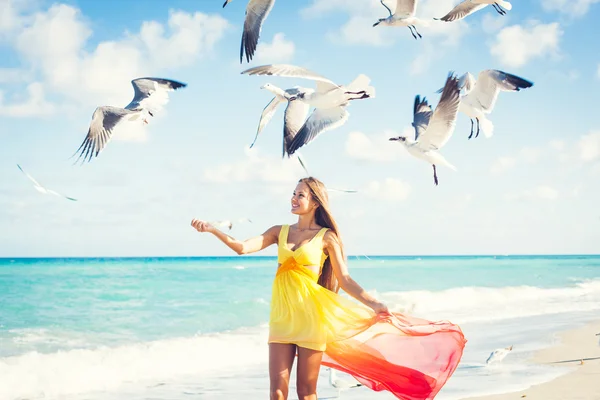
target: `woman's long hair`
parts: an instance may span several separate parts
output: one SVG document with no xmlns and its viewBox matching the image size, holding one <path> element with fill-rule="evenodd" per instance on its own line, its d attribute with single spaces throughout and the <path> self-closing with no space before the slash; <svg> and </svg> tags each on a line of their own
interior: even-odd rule
<svg viewBox="0 0 600 400">
<path fill-rule="evenodd" d="M 315 212 L 315 222 L 319 225 L 330 229 L 335 235 L 341 250 L 342 256 L 345 261 L 345 254 L 343 244 L 340 235 L 338 226 L 330 211 L 327 191 L 324 184 L 314 177 L 307 177 L 299 180 L 299 182 L 305 183 L 310 190 L 313 200 L 319 205 Z M 331 263 L 331 255 L 324 262 L 321 273 L 317 283 L 331 291 L 338 293 L 339 289 L 338 282 L 333 271 Z"/>
</svg>

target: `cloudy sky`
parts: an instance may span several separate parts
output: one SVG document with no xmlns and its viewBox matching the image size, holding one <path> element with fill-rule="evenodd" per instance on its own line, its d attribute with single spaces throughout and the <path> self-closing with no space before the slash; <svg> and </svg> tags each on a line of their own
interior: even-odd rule
<svg viewBox="0 0 600 400">
<path fill-rule="evenodd" d="M 282 108 L 249 150 L 261 112 L 273 95 L 259 87 L 268 81 L 283 87 L 313 84 L 307 80 L 239 75 L 242 69 L 266 63 L 290 63 L 309 68 L 345 85 L 361 73 L 369 75 L 378 97 L 352 103 L 347 124 L 328 132 L 300 151 L 311 173 L 331 187 L 357 189 L 357 194 L 330 193 L 330 199 L 350 254 L 519 254 L 600 253 L 600 119 L 591 113 L 600 98 L 600 56 L 598 50 L 600 7 L 599 0 L 518 0 L 504 18 L 489 7 L 457 23 L 432 22 L 428 28 L 418 28 L 424 39 L 415 41 L 407 28 L 371 27 L 374 22 L 388 13 L 376 0 L 278 0 L 264 25 L 257 54 L 250 64 L 239 64 L 239 47 L 246 0 L 234 0 L 224 9 L 221 0 L 121 1 L 69 0 L 61 3 L 42 0 L 0 0 L 0 256 L 184 256 L 233 254 L 214 238 L 198 234 L 188 225 L 193 217 L 209 220 L 251 218 L 254 223 L 235 226 L 230 234 L 245 239 L 277 224 L 294 222 L 288 199 L 303 171 L 294 158 L 281 160 Z M 458 171 L 439 167 L 440 186 L 434 187 L 431 166 L 410 156 L 388 137 L 410 132 L 414 95 L 426 95 L 435 106 L 448 71 L 477 73 L 487 68 L 502 69 L 535 82 L 532 88 L 516 93 L 501 93 L 493 113 L 494 137 L 469 140 L 470 120 L 460 113 L 455 133 L 442 152 Z M 186 82 L 189 87 L 171 94 L 168 106 L 145 127 L 131 123 L 116 132 L 105 150 L 88 164 L 74 166 L 71 157 L 83 140 L 96 105 L 124 106 L 132 99 L 131 79 L 143 76 L 158 76 Z M 457 0 L 421 0 L 416 13 L 425 18 L 442 17 Z M 76 202 L 38 193 L 18 168 L 17 163 L 45 186 L 80 200 Z M 275 247 L 262 254 L 275 255 Z"/>
</svg>

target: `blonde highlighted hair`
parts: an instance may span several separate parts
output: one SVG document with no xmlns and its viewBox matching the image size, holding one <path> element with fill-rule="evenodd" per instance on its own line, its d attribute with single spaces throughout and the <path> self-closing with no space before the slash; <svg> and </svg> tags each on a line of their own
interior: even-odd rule
<svg viewBox="0 0 600 400">
<path fill-rule="evenodd" d="M 315 212 L 315 222 L 320 226 L 328 228 L 334 233 L 340 247 L 343 258 L 345 258 L 344 248 L 341 239 L 338 226 L 329 208 L 328 195 L 325 185 L 319 180 L 313 177 L 299 179 L 298 183 L 303 183 L 307 185 L 311 193 L 313 200 L 319 205 Z M 331 265 L 331 256 L 328 256 L 324 263 L 318 280 L 318 284 L 336 293 L 339 291 L 339 286 Z"/>
</svg>

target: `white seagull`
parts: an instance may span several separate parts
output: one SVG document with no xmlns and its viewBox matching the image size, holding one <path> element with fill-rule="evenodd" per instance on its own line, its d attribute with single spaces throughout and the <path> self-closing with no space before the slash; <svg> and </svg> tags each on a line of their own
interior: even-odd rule
<svg viewBox="0 0 600 400">
<path fill-rule="evenodd" d="M 131 83 L 134 89 L 134 96 L 131 102 L 123 108 L 111 106 L 101 106 L 96 108 L 93 114 L 91 123 L 86 137 L 79 148 L 74 155 L 81 151 L 76 162 L 83 156 L 82 164 L 87 158 L 88 163 L 94 155 L 96 158 L 111 139 L 113 130 L 118 123 L 125 119 L 132 121 L 142 117 L 142 121 L 146 124 L 148 123 L 146 114 L 153 117 L 156 112 L 160 111 L 169 100 L 168 92 L 187 86 L 183 83 L 166 79 L 145 77 L 132 80 Z"/>
<path fill-rule="evenodd" d="M 377 22 L 373 24 L 373 28 L 379 25 L 390 26 L 397 26 L 401 27 L 404 26 L 408 27 L 413 37 L 417 40 L 417 37 L 422 38 L 421 34 L 417 30 L 415 24 L 420 25 L 427 26 L 429 22 L 415 17 L 417 5 L 417 0 L 397 0 L 395 9 L 393 14 L 389 7 L 385 4 L 383 0 L 380 0 L 381 4 L 388 10 L 389 16 L 385 18 L 380 18 Z"/>
<path fill-rule="evenodd" d="M 435 18 L 433 19 L 448 22 L 456 21 L 464 18 L 469 15 L 486 7 L 489 5 L 493 5 L 494 9 L 501 15 L 505 15 L 506 11 L 503 9 L 511 10 L 512 6 L 510 2 L 502 0 L 464 0 L 453 8 L 451 11 L 441 18 Z"/>
<path fill-rule="evenodd" d="M 213 226 L 226 227 L 230 230 L 231 230 L 234 224 L 232 221 L 228 220 L 220 220 L 218 221 L 210 222 Z M 237 226 L 237 223 L 247 222 L 252 223 L 252 221 L 248 218 L 243 217 L 235 221 L 235 222 Z"/>
<path fill-rule="evenodd" d="M 73 201 L 77 201 L 77 199 L 60 194 L 55 191 L 45 188 L 30 175 L 22 169 L 22 168 L 18 163 L 17 166 L 34 184 L 34 188 L 39 192 L 45 194 L 51 194 L 59 197 L 63 197 L 69 200 Z"/>
<path fill-rule="evenodd" d="M 287 101 L 291 104 L 297 100 L 315 108 L 311 114 L 298 131 L 287 148 L 288 157 L 301 147 L 311 142 L 321 133 L 341 126 L 347 121 L 349 114 L 346 107 L 351 100 L 370 98 L 375 97 L 375 89 L 369 85 L 371 79 L 362 73 L 347 86 L 338 85 L 326 78 L 305 68 L 287 64 L 274 64 L 259 66 L 245 70 L 241 74 L 256 75 L 271 75 L 309 79 L 316 81 L 316 90 L 297 87 L 298 93 L 289 97 Z"/>
<path fill-rule="evenodd" d="M 276 0 L 249 0 L 246 10 L 245 19 L 240 49 L 240 63 L 243 63 L 243 55 L 245 50 L 247 62 L 249 62 L 253 57 L 256 50 L 263 22 L 267 17 L 271 10 Z M 224 8 L 231 0 L 226 0 L 223 5 Z"/>
<path fill-rule="evenodd" d="M 299 94 L 303 90 L 311 90 L 297 87 L 284 90 L 272 84 L 268 83 L 260 88 L 265 89 L 276 95 L 267 105 L 263 110 L 254 140 L 250 146 L 252 148 L 262 130 L 272 118 L 278 106 L 284 102 L 288 102 L 284 114 L 283 144 L 282 153 L 282 157 L 289 153 L 288 149 L 293 139 L 304 123 L 308 114 L 310 106 L 304 102 L 298 101 L 290 101 L 290 98 Z M 310 175 L 301 157 L 297 155 L 298 160 L 307 174 Z"/>
<path fill-rule="evenodd" d="M 467 115 L 471 118 L 471 132 L 468 139 L 472 138 L 474 127 L 473 119 L 477 120 L 477 127 L 476 138 L 479 134 L 480 126 L 485 136 L 489 138 L 493 135 L 493 123 L 485 116 L 493 111 L 498 95 L 502 91 L 509 91 L 514 92 L 531 87 L 534 83 L 520 77 L 498 70 L 488 69 L 480 72 L 476 81 L 473 75 L 468 72 L 459 78 L 459 85 L 460 89 L 465 89 L 465 93 L 461 97 L 459 110 Z"/>
<path fill-rule="evenodd" d="M 328 368 L 329 370 L 329 384 L 338 390 L 338 398 L 341 391 L 353 388 L 362 386 L 362 384 L 356 380 L 352 381 L 354 382 L 341 379 L 337 376 L 336 370 L 332 368 Z"/>
<path fill-rule="evenodd" d="M 491 353 L 486 361 L 486 365 L 494 362 L 499 362 L 504 359 L 509 352 L 512 351 L 513 347 L 512 345 L 509 347 L 503 348 L 495 350 Z"/>
<path fill-rule="evenodd" d="M 410 154 L 433 165 L 434 179 L 435 186 L 438 184 L 436 165 L 443 165 L 451 169 L 456 170 L 456 168 L 445 159 L 439 152 L 439 151 L 451 137 L 455 128 L 460 100 L 460 91 L 457 79 L 453 73 L 450 73 L 447 79 L 439 102 L 434 112 L 433 112 L 426 99 L 421 100 L 419 94 L 415 98 L 413 116 L 413 126 L 415 130 L 415 140 L 402 136 L 390 138 L 389 141 L 397 141 L 404 145 Z"/>
</svg>

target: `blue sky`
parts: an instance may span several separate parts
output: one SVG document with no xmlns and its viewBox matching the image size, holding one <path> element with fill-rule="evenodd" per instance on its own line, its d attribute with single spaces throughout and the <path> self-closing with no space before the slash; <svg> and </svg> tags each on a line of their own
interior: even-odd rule
<svg viewBox="0 0 600 400">
<path fill-rule="evenodd" d="M 295 222 L 289 211 L 289 196 L 303 172 L 294 159 L 280 160 L 283 107 L 266 127 L 254 148 L 249 150 L 261 112 L 272 96 L 259 87 L 268 81 L 282 87 L 313 85 L 310 81 L 276 77 L 243 76 L 238 73 L 250 66 L 284 62 L 309 68 L 343 85 L 362 73 L 368 75 L 377 92 L 376 98 L 354 102 L 348 109 L 351 115 L 346 125 L 326 133 L 300 151 L 311 173 L 330 186 L 360 190 L 355 194 L 329 194 L 349 254 L 511 254 L 600 253 L 600 121 L 592 112 L 600 90 L 600 57 L 597 43 L 600 6 L 596 0 L 513 2 L 513 9 L 501 18 L 490 6 L 457 23 L 433 22 L 429 28 L 420 28 L 423 40 L 415 41 L 407 28 L 371 27 L 374 22 L 388 13 L 376 0 L 277 1 L 262 29 L 257 57 L 249 64 L 239 65 L 239 47 L 246 0 L 234 0 L 223 10 L 221 0 L 152 2 L 91 1 L 0 0 L 0 256 L 181 256 L 233 254 L 214 238 L 196 233 L 189 225 L 191 218 L 211 220 L 251 217 L 253 223 L 236 225 L 230 234 L 241 239 L 256 235 L 272 225 Z M 440 184 L 434 188 L 431 167 L 386 139 L 410 129 L 414 95 L 426 95 L 434 107 L 448 71 L 477 73 L 488 68 L 500 69 L 534 81 L 534 87 L 517 93 L 501 93 L 491 117 L 495 127 L 494 137 L 468 141 L 470 118 L 460 113 L 454 136 L 441 151 L 458 170 L 438 169 Z M 130 125 L 118 131 L 99 157 L 82 166 L 73 166 L 70 158 L 84 138 L 96 105 L 126 106 L 133 94 L 129 80 L 142 76 L 158 76 L 186 82 L 189 87 L 171 94 L 169 105 L 145 127 Z M 416 12 L 425 18 L 441 17 L 457 2 L 452 0 L 421 0 Z M 17 162 L 46 187 L 79 199 L 77 203 L 38 193 L 16 166 Z M 262 254 L 275 255 L 275 247 Z"/>
</svg>

